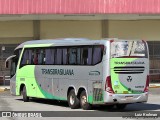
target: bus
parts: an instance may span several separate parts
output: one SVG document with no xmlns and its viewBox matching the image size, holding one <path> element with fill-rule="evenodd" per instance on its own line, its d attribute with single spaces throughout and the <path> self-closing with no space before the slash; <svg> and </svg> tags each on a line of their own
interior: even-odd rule
<svg viewBox="0 0 160 120">
<path fill-rule="evenodd" d="M 11 70 L 10 91 L 12 95 L 18 96 L 22 95 L 24 102 L 28 102 L 30 98 L 40 98 L 67 101 L 71 109 L 81 108 L 85 110 L 91 109 L 92 105 L 104 105 L 109 108 L 115 107 L 118 109 L 124 109 L 128 104 L 135 103 L 147 102 L 148 98 L 149 80 L 149 57 L 148 46 L 146 42 L 142 40 L 124 40 L 115 38 L 111 38 L 100 40 L 94 40 L 78 38 L 63 38 L 65 39 L 42 40 L 38 40 L 28 41 L 21 44 L 15 48 L 14 55 L 10 56 L 6 61 L 6 65 L 10 63 Z"/>
</svg>

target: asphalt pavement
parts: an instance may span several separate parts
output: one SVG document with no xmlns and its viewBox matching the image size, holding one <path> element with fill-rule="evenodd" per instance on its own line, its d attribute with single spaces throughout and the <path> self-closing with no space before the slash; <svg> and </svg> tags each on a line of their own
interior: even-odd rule
<svg viewBox="0 0 160 120">
<path fill-rule="evenodd" d="M 73 118 L 70 117 L 77 114 L 79 116 L 83 116 L 84 110 L 80 109 L 70 109 L 67 103 L 67 102 L 53 100 L 39 99 L 31 99 L 30 102 L 23 102 L 22 97 L 23 96 L 12 96 L 9 91 L 2 91 L 4 92 L 0 92 L 0 111 L 22 111 L 20 112 L 29 111 L 47 111 L 51 112 L 52 115 L 54 114 L 58 117 L 54 117 L 54 119 L 66 119 L 64 120 L 71 119 L 69 120 L 73 119 Z M 109 109 L 104 106 L 94 106 L 92 110 L 90 110 L 91 112 L 86 111 L 85 113 L 86 115 L 86 112 L 88 117 L 83 117 L 84 120 L 86 118 L 87 120 L 91 119 L 94 115 L 94 119 L 98 119 L 99 120 L 103 119 L 107 120 L 106 119 L 105 117 L 101 117 L 100 115 L 104 116 L 104 113 L 112 118 L 112 120 L 119 119 L 123 119 L 123 118 L 119 116 L 119 114 L 141 112 L 145 111 L 154 112 L 159 111 L 160 113 L 160 88 L 150 88 L 148 103 L 137 103 L 128 105 L 124 110 L 117 110 L 116 108 L 110 109 Z M 2 118 L 5 119 L 15 119 L 13 120 L 22 119 L 20 118 Z M 35 118 L 38 119 L 52 119 L 48 117 L 49 118 Z M 82 118 L 80 117 L 75 117 L 75 119 L 79 120 Z M 28 118 L 23 118 L 23 120 L 27 119 Z M 99 114 L 99 117 L 96 117 L 96 115 L 98 116 Z M 53 112 L 55 113 L 52 114 L 52 111 Z M 109 119 L 109 117 L 106 118 Z M 66 116 L 71 116 L 69 117 Z M 34 118 L 29 118 L 32 119 Z"/>
</svg>

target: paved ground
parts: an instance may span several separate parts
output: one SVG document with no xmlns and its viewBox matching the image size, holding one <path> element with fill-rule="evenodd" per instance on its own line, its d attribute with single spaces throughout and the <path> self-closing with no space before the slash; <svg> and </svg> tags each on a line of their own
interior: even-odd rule
<svg viewBox="0 0 160 120">
<path fill-rule="evenodd" d="M 0 92 L 0 111 L 79 111 L 85 111 L 80 109 L 73 110 L 69 108 L 67 102 L 62 102 L 50 100 L 36 99 L 34 99 L 29 102 L 23 102 L 21 96 L 11 96 L 8 90 L 3 92 Z M 90 111 L 96 111 L 98 115 L 99 114 L 103 113 L 110 114 L 110 115 L 115 113 L 116 114 L 117 112 L 124 113 L 129 112 L 127 111 L 134 112 L 149 111 L 160 111 L 160 88 L 151 88 L 148 102 L 143 104 L 144 103 L 131 104 L 127 106 L 125 110 L 117 110 L 115 109 L 109 110 L 104 107 L 96 106 Z M 76 114 L 76 112 L 68 112 L 70 113 L 64 112 L 60 112 L 56 114 L 61 114 L 62 116 L 68 114 Z M 106 120 L 106 118 L 98 117 L 98 119 L 99 120 L 104 119 Z M 89 113 L 88 112 L 88 116 L 92 117 L 93 114 Z M 69 119 L 71 120 L 71 118 L 67 117 L 66 116 L 64 120 Z M 75 119 L 80 120 L 81 118 L 76 117 Z M 112 118 L 112 120 L 117 119 L 121 119 L 119 118 Z M 64 119 L 64 118 L 59 118 L 58 116 L 57 120 L 60 119 Z M 86 118 L 88 120 L 92 118 Z M 46 118 L 40 118 L 42 119 L 46 119 Z M 107 119 L 109 119 L 108 116 Z M 13 118 L 8 118 L 11 119 Z M 93 118 L 96 119 L 97 119 L 97 118 Z M 17 120 L 17 118 L 15 119 Z M 24 118 L 22 119 L 24 120 Z"/>
</svg>

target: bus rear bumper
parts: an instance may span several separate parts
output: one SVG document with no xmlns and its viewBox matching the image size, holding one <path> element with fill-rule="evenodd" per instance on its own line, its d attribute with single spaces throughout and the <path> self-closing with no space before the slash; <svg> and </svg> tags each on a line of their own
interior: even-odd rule
<svg viewBox="0 0 160 120">
<path fill-rule="evenodd" d="M 111 103 L 116 104 L 121 103 L 119 104 L 124 103 L 134 103 L 147 102 L 148 98 L 148 92 L 147 92 L 140 94 L 114 94 L 108 93 L 106 92 L 104 96 L 106 96 L 104 98 L 104 102 L 107 103 Z"/>
</svg>

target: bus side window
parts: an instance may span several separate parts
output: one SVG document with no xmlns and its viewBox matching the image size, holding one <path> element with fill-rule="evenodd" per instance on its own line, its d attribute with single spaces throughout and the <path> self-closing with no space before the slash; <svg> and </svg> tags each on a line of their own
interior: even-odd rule
<svg viewBox="0 0 160 120">
<path fill-rule="evenodd" d="M 38 64 L 38 56 L 37 51 L 38 50 L 34 49 L 33 56 L 33 64 L 36 65 Z"/>
<path fill-rule="evenodd" d="M 77 53 L 75 48 L 69 48 L 69 64 L 74 65 L 76 64 L 76 55 Z"/>
<path fill-rule="evenodd" d="M 58 48 L 57 51 L 56 63 L 57 65 L 61 65 L 62 63 L 62 49 Z"/>
<path fill-rule="evenodd" d="M 82 65 L 86 65 L 87 64 L 88 54 L 88 50 L 86 48 L 82 48 Z"/>
<path fill-rule="evenodd" d="M 32 64 L 32 50 L 29 50 L 29 55 L 28 64 Z"/>
<path fill-rule="evenodd" d="M 99 46 L 95 46 L 93 50 L 93 63 L 94 65 L 100 62 L 101 62 L 102 56 L 102 48 Z"/>
<path fill-rule="evenodd" d="M 46 49 L 45 50 L 45 64 L 47 64 L 51 65 L 55 63 L 55 49 L 48 48 Z"/>
<path fill-rule="evenodd" d="M 69 62 L 67 61 L 68 59 L 67 48 L 63 48 L 63 61 L 62 59 L 63 65 L 65 65 Z"/>
<path fill-rule="evenodd" d="M 43 49 L 39 49 L 38 56 L 38 65 L 42 65 L 44 63 L 43 59 L 44 61 L 44 50 Z"/>
<path fill-rule="evenodd" d="M 92 48 L 91 47 L 89 48 L 83 48 L 82 51 L 82 64 L 85 65 L 92 65 Z"/>
<path fill-rule="evenodd" d="M 87 65 L 92 65 L 92 48 L 88 48 L 88 56 Z"/>
<path fill-rule="evenodd" d="M 81 63 L 81 48 L 77 48 L 77 64 L 80 65 Z"/>
</svg>

